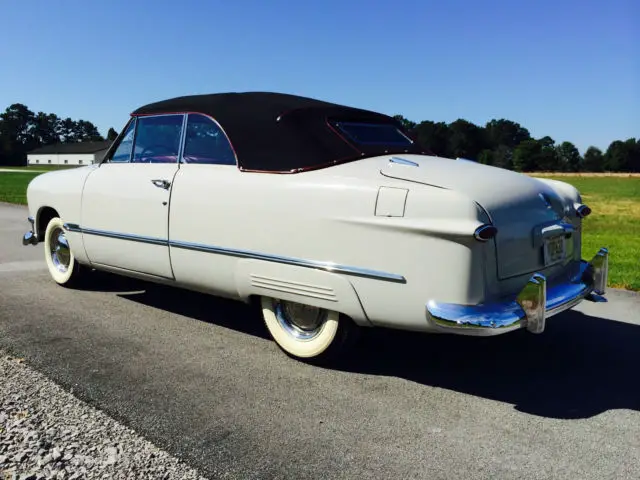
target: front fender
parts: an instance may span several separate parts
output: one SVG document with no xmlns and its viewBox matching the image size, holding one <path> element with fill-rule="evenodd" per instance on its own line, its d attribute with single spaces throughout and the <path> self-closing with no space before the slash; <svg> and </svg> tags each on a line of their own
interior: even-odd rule
<svg viewBox="0 0 640 480">
<path fill-rule="evenodd" d="M 28 184 L 26 194 L 29 213 L 35 220 L 35 227 L 38 239 L 42 240 L 46 227 L 47 219 L 43 216 L 49 216 L 52 208 L 64 222 L 73 222 L 80 218 L 83 187 L 87 177 L 98 166 L 88 166 L 48 172 L 37 176 Z M 87 263 L 81 233 L 68 232 L 67 236 L 70 247 L 74 255 L 80 263 Z"/>
</svg>

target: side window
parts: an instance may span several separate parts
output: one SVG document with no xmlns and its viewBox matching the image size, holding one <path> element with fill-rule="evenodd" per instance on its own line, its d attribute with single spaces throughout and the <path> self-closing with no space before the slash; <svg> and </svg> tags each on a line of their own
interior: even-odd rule
<svg viewBox="0 0 640 480">
<path fill-rule="evenodd" d="M 133 157 L 131 162 L 140 163 L 176 163 L 179 152 L 182 126 L 184 115 L 178 114 L 174 115 L 163 115 L 142 117 L 138 117 L 137 124 Z"/>
<path fill-rule="evenodd" d="M 135 119 L 130 122 L 125 131 L 120 143 L 111 156 L 108 160 L 110 162 L 116 163 L 128 162 L 131 157 L 131 148 L 133 144 L 133 134 L 136 124 Z"/>
<path fill-rule="evenodd" d="M 207 164 L 236 165 L 236 159 L 231 144 L 222 130 L 211 118 L 200 114 L 188 114 L 184 151 L 182 159 L 184 163 Z"/>
<path fill-rule="evenodd" d="M 108 161 L 121 163 L 122 162 L 129 162 L 131 154 L 132 149 L 135 125 L 135 119 L 129 123 L 122 139 L 114 152 L 111 157 Z"/>
</svg>

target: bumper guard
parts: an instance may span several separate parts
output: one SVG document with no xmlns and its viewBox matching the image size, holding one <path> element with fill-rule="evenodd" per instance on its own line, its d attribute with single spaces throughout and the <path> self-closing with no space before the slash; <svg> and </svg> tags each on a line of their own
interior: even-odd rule
<svg viewBox="0 0 640 480">
<path fill-rule="evenodd" d="M 39 241 L 35 227 L 35 219 L 31 216 L 27 218 L 31 225 L 31 230 L 25 233 L 22 239 L 22 243 L 24 246 L 31 245 L 38 245 Z"/>
<path fill-rule="evenodd" d="M 538 273 L 534 274 L 515 298 L 502 302 L 474 305 L 464 305 L 429 301 L 426 306 L 427 321 L 433 329 L 440 332 L 464 335 L 483 336 L 497 335 L 524 328 L 533 333 L 543 333 L 547 318 L 573 307 L 594 293 L 601 296 L 605 294 L 608 277 L 608 261 L 609 253 L 606 248 L 601 248 L 590 262 L 581 260 L 579 271 L 570 281 L 549 285 L 545 276 Z"/>
</svg>

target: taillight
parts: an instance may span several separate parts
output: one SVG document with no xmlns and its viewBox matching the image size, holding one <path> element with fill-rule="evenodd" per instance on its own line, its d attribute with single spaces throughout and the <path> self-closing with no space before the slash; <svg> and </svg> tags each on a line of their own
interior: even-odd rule
<svg viewBox="0 0 640 480">
<path fill-rule="evenodd" d="M 576 203 L 574 206 L 576 213 L 577 217 L 583 218 L 587 216 L 592 213 L 591 208 L 584 204 Z"/>
<path fill-rule="evenodd" d="M 479 227 L 475 230 L 474 235 L 475 239 L 482 242 L 485 242 L 495 237 L 498 231 L 494 225 L 486 224 Z"/>
</svg>

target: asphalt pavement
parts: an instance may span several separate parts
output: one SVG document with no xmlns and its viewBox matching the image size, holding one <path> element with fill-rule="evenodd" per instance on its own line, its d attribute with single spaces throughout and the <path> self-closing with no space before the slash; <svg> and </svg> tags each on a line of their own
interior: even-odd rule
<svg viewBox="0 0 640 480">
<path fill-rule="evenodd" d="M 46 273 L 42 247 L 23 247 L 19 240 L 28 227 L 26 207 L 0 204 L 0 347 L 20 357 L 89 404 L 99 408 L 211 478 L 349 478 L 386 479 L 485 478 L 570 479 L 640 478 L 640 295 L 611 289 L 606 303 L 586 302 L 551 319 L 543 335 L 518 332 L 492 338 L 433 336 L 385 330 L 369 331 L 344 367 L 328 369 L 309 366 L 286 357 L 269 338 L 258 314 L 245 305 L 201 294 L 100 274 L 83 291 L 57 287 Z"/>
</svg>

